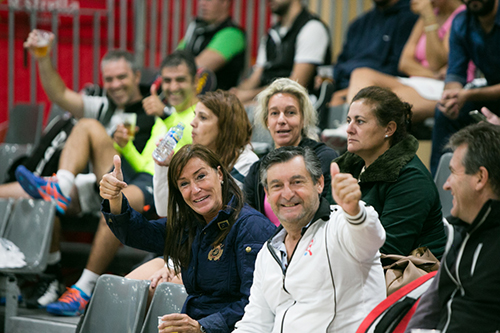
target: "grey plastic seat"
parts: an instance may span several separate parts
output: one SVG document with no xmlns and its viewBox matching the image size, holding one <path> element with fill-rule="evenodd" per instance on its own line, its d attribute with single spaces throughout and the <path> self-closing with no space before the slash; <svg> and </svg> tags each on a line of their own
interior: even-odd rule
<svg viewBox="0 0 500 333">
<path fill-rule="evenodd" d="M 80 329 L 76 331 L 81 333 L 110 332 L 133 333 L 138 333 L 142 325 L 146 307 L 149 286 L 150 282 L 146 280 L 139 280 L 129 279 L 114 275 L 104 274 L 99 277 L 93 295 L 87 308 Z"/>
<path fill-rule="evenodd" d="M 19 268 L 4 268 L 0 269 L 0 273 L 9 276 L 5 279 L 6 301 L 5 319 L 4 322 L 5 332 L 14 332 L 15 322 L 18 311 L 18 304 L 17 300 L 20 293 L 17 283 L 16 274 L 34 274 L 43 272 L 46 268 L 49 249 L 52 236 L 53 225 L 55 213 L 55 203 L 32 199 L 17 199 L 15 203 L 2 236 L 15 244 L 25 256 L 26 265 Z"/>
<path fill-rule="evenodd" d="M 32 146 L 31 144 L 22 144 L 2 143 L 0 146 L 0 184 L 4 182 L 7 178 L 7 174 L 8 170 L 11 165 L 17 158 L 22 156 L 27 155 L 31 152 Z"/>
<path fill-rule="evenodd" d="M 346 122 L 347 115 L 349 110 L 349 104 L 345 103 L 345 104 L 329 107 L 328 112 L 326 128 L 333 129 L 337 128 L 343 124 L 347 123 Z"/>
<path fill-rule="evenodd" d="M 55 203 L 41 200 L 29 199 L 17 199 L 4 232 L 3 237 L 11 241 L 18 246 L 25 256 L 26 266 L 20 268 L 2 269 L 1 272 L 6 273 L 40 273 L 44 271 L 46 267 L 52 232 L 55 213 Z"/>
<path fill-rule="evenodd" d="M 141 333 L 158 332 L 158 316 L 162 316 L 166 314 L 175 313 L 180 313 L 187 296 L 184 286 L 177 284 L 167 282 L 163 282 L 157 286 L 149 309 L 143 326 L 141 332 Z"/>
<path fill-rule="evenodd" d="M 11 143 L 26 144 L 30 143 L 35 145 L 39 142 L 42 132 L 42 127 L 44 108 L 44 104 L 23 104 L 21 103 L 14 106 L 12 110 L 9 113 L 9 127 L 5 139 L 5 143 Z"/>
<path fill-rule="evenodd" d="M 3 237 L 4 232 L 14 203 L 14 199 L 13 198 L 3 199 L 5 198 L 0 198 L 0 237 Z"/>
<path fill-rule="evenodd" d="M 450 174 L 449 165 L 451 159 L 454 153 L 449 152 L 442 155 L 440 159 L 434 179 L 434 181 L 438 189 L 440 200 L 442 205 L 442 209 L 443 217 L 449 216 L 453 205 L 452 203 L 453 197 L 451 194 L 451 191 L 444 190 L 443 187 L 447 179 Z"/>
</svg>

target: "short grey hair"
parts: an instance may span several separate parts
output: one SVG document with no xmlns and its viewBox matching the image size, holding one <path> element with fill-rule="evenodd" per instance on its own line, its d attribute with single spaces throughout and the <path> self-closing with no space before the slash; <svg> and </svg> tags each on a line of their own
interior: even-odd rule
<svg viewBox="0 0 500 333">
<path fill-rule="evenodd" d="M 284 146 L 286 147 L 281 147 L 272 151 L 262 158 L 259 172 L 262 185 L 267 189 L 267 172 L 270 167 L 276 164 L 285 163 L 298 156 L 302 156 L 307 170 L 312 179 L 314 184 L 317 184 L 319 180 L 323 175 L 321 163 L 313 150 L 308 147 L 290 146 Z"/>
<path fill-rule="evenodd" d="M 296 97 L 299 102 L 300 111 L 303 121 L 302 136 L 310 138 L 314 140 L 318 140 L 318 136 L 316 132 L 317 117 L 317 113 L 313 106 L 306 89 L 298 83 L 288 78 L 279 78 L 257 95 L 257 104 L 255 112 L 254 123 L 263 127 L 263 128 L 267 128 L 268 113 L 268 104 L 272 96 L 279 93 L 286 93 Z"/>
<path fill-rule="evenodd" d="M 461 145 L 467 145 L 467 150 L 462 162 L 465 168 L 465 174 L 475 174 L 481 166 L 485 167 L 489 175 L 489 182 L 492 189 L 496 196 L 500 197 L 500 126 L 485 122 L 471 125 L 462 129 L 451 136 L 447 145 L 448 148 L 454 151 Z"/>
<path fill-rule="evenodd" d="M 124 59 L 128 64 L 134 73 L 140 69 L 135 60 L 135 56 L 131 53 L 125 50 L 119 49 L 114 49 L 109 51 L 105 54 L 101 60 L 101 70 L 107 63 L 120 60 L 120 59 Z"/>
</svg>

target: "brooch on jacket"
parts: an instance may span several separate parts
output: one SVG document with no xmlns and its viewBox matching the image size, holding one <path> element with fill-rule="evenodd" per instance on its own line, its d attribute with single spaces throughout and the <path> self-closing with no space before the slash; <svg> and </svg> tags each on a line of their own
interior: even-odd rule
<svg viewBox="0 0 500 333">
<path fill-rule="evenodd" d="M 223 244 L 219 244 L 217 247 L 215 247 L 209 252 L 208 256 L 208 260 L 212 261 L 216 261 L 219 260 L 222 255 L 223 251 Z"/>
</svg>

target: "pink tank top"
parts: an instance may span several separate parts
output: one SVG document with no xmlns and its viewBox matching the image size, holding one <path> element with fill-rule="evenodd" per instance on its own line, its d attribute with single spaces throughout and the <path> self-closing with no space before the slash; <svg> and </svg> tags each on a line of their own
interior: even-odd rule
<svg viewBox="0 0 500 333">
<path fill-rule="evenodd" d="M 280 224 L 279 220 L 273 211 L 270 204 L 269 205 L 267 194 L 265 194 L 264 203 L 264 213 L 266 217 L 268 217 L 271 222 L 277 226 L 281 225 Z"/>
<path fill-rule="evenodd" d="M 415 50 L 415 56 L 416 60 L 420 62 L 424 67 L 428 68 L 429 64 L 426 58 L 426 35 L 424 32 L 417 43 Z M 454 11 L 442 25 L 438 30 L 438 37 L 442 40 L 446 34 L 450 29 L 454 18 L 458 13 L 466 9 L 466 5 L 461 5 Z M 474 78 L 475 72 L 475 67 L 471 61 L 468 68 L 467 77 L 467 82 L 470 82 Z M 435 12 L 437 15 L 437 10 Z"/>
</svg>

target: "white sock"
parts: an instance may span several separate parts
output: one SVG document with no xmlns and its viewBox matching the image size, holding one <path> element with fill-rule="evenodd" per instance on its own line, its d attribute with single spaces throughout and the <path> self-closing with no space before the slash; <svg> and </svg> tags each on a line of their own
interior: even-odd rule
<svg viewBox="0 0 500 333">
<path fill-rule="evenodd" d="M 67 197 L 69 197 L 72 188 L 75 180 L 75 175 L 73 175 L 70 171 L 62 169 L 59 169 L 56 174 L 59 186 L 63 195 Z"/>
<path fill-rule="evenodd" d="M 55 251 L 57 252 L 49 253 L 47 261 L 48 266 L 49 265 L 53 265 L 57 263 L 61 260 L 61 252 L 59 251 Z"/>
<path fill-rule="evenodd" d="M 91 296 L 96 283 L 100 275 L 97 274 L 85 268 L 80 278 L 75 284 L 76 286 L 89 296 Z"/>
</svg>

